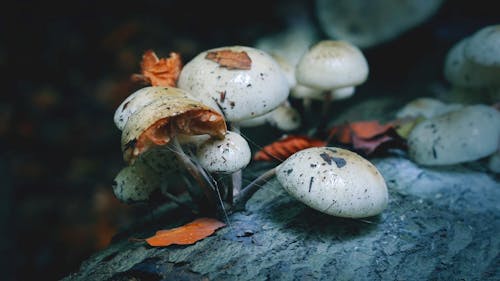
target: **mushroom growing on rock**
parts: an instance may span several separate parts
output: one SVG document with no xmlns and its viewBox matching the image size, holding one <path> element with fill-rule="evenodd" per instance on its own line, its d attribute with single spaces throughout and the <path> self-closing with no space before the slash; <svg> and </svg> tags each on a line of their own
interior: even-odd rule
<svg viewBox="0 0 500 281">
<path fill-rule="evenodd" d="M 293 197 L 312 208 L 327 214 L 340 217 L 359 218 L 374 216 L 381 213 L 388 206 L 388 190 L 384 179 L 376 167 L 363 157 L 351 151 L 335 147 L 314 147 L 298 151 L 276 167 L 266 172 L 242 190 L 242 194 L 235 204 L 236 208 L 244 208 L 244 203 L 258 188 L 261 182 L 266 180 L 275 175 L 281 186 Z"/>
<path fill-rule="evenodd" d="M 484 105 L 470 105 L 458 110 L 434 117 L 419 123 L 411 132 L 408 139 L 409 156 L 416 162 L 423 165 L 450 165 L 465 162 L 474 161 L 487 156 L 497 151 L 500 137 L 500 113 L 492 107 Z"/>
<path fill-rule="evenodd" d="M 388 190 L 384 179 L 375 166 L 365 159 L 357 154 L 348 150 L 334 147 L 308 148 L 296 153 L 283 162 L 276 170 L 277 179 L 287 192 L 300 201 L 314 209 L 327 214 L 341 217 L 358 218 L 373 216 L 379 214 L 388 206 Z"/>
</svg>

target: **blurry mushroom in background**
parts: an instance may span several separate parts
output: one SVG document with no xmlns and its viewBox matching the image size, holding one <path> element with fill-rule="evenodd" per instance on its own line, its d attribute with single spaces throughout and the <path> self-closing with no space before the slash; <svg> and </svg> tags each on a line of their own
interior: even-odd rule
<svg viewBox="0 0 500 281">
<path fill-rule="evenodd" d="M 210 99 L 214 100 L 230 124 L 232 132 L 240 133 L 239 122 L 245 120 L 257 117 L 273 110 L 286 101 L 289 94 L 289 83 L 284 73 L 276 61 L 270 55 L 263 51 L 255 48 L 244 46 L 228 46 L 208 50 L 200 53 L 185 65 L 181 72 L 178 82 L 178 87 L 188 91 L 201 100 Z M 233 188 L 237 194 L 241 186 L 241 170 L 233 174 Z"/>
<path fill-rule="evenodd" d="M 301 58 L 296 67 L 296 77 L 298 84 L 314 89 L 322 91 L 324 96 L 324 102 L 323 115 L 325 115 L 328 109 L 329 101 L 338 97 L 342 99 L 346 98 L 355 93 L 353 88 L 365 82 L 368 76 L 369 70 L 368 64 L 362 52 L 355 46 L 345 41 L 324 40 L 317 43 L 308 50 Z"/>
<path fill-rule="evenodd" d="M 248 119 L 240 122 L 240 127 L 253 127 L 262 125 L 267 123 L 276 128 L 283 131 L 291 131 L 295 130 L 299 128 L 301 123 L 301 117 L 298 111 L 293 108 L 288 101 L 287 101 L 272 111 L 258 117 L 252 119 Z"/>
<path fill-rule="evenodd" d="M 369 1 L 359 0 L 316 0 L 315 6 L 319 24 L 321 28 L 331 39 L 346 40 L 363 49 L 378 45 L 393 39 L 405 32 L 424 22 L 434 15 L 444 1 L 442 0 L 408 0 L 404 1 L 396 0 L 373 0 Z"/>
<path fill-rule="evenodd" d="M 278 180 L 288 193 L 303 203 L 321 212 L 338 217 L 359 218 L 373 216 L 381 213 L 388 206 L 388 190 L 384 179 L 375 166 L 365 159 L 357 154 L 348 150 L 334 147 L 321 147 L 302 150 L 294 154 L 277 167 L 276 174 Z"/>
<path fill-rule="evenodd" d="M 472 161 L 488 156 L 497 151 L 500 137 L 500 113 L 492 107 L 484 105 L 473 105 L 466 106 L 461 109 L 434 117 L 419 123 L 411 132 L 408 139 L 409 156 L 416 162 L 423 165 L 449 165 Z"/>
<path fill-rule="evenodd" d="M 439 100 L 434 98 L 425 97 L 421 97 L 413 100 L 409 102 L 395 114 L 397 118 L 412 117 L 419 117 L 430 118 L 453 111 L 464 107 L 460 104 L 446 104 Z"/>
<path fill-rule="evenodd" d="M 449 51 L 446 57 L 444 68 L 444 75 L 452 87 L 447 97 L 453 101 L 468 103 L 489 102 L 497 102 L 500 98 L 500 25 L 490 25 L 482 28 L 470 36 L 463 39 L 456 43 Z"/>
</svg>

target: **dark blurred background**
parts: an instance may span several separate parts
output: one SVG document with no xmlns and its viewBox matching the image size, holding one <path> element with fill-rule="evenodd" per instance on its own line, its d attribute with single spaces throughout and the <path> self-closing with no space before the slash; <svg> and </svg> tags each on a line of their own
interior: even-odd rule
<svg viewBox="0 0 500 281">
<path fill-rule="evenodd" d="M 121 204 L 112 196 L 111 181 L 124 164 L 120 152 L 120 133 L 113 123 L 113 111 L 122 100 L 140 86 L 129 81 L 130 74 L 139 72 L 139 64 L 143 51 L 153 49 L 162 57 L 173 51 L 180 52 L 185 63 L 202 50 L 227 45 L 253 45 L 260 37 L 282 30 L 297 13 L 306 13 L 314 20 L 314 1 L 272 1 L 256 0 L 248 2 L 228 1 L 130 1 L 110 2 L 90 0 L 84 1 L 15 1 L 1 9 L 0 67 L 2 71 L 3 89 L 0 96 L 0 193 L 0 255 L 2 259 L 1 280 L 56 280 L 77 270 L 82 261 L 108 244 L 112 236 L 132 223 L 135 218 L 145 215 L 146 210 Z M 431 19 L 389 42 L 363 50 L 370 65 L 370 76 L 365 89 L 381 87 L 386 91 L 404 92 L 404 85 L 416 74 L 441 80 L 444 55 L 455 42 L 486 25 L 500 22 L 500 16 L 492 1 L 448 0 Z M 376 95 L 374 91 L 359 91 L 366 95 Z"/>
</svg>

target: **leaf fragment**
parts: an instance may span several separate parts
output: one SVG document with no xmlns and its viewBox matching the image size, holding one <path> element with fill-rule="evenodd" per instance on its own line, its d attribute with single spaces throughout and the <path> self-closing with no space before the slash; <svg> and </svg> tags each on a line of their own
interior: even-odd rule
<svg viewBox="0 0 500 281">
<path fill-rule="evenodd" d="M 325 146 L 327 142 L 318 139 L 310 138 L 306 136 L 298 135 L 289 135 L 264 147 L 254 155 L 254 160 L 259 161 L 277 161 L 275 160 L 283 161 L 293 154 L 301 150 L 312 147 L 320 147 Z"/>
<path fill-rule="evenodd" d="M 132 80 L 155 86 L 175 87 L 182 68 L 182 63 L 180 55 L 176 52 L 172 52 L 169 54 L 169 58 L 158 58 L 154 51 L 148 49 L 143 55 L 141 63 L 141 74 L 132 74 Z"/>
<path fill-rule="evenodd" d="M 167 230 L 160 230 L 156 232 L 154 236 L 144 239 L 151 246 L 161 246 L 165 247 L 173 244 L 180 245 L 188 245 L 193 244 L 213 234 L 216 230 L 225 226 L 224 223 L 212 218 L 203 217 L 195 220 L 182 226 Z"/>
<path fill-rule="evenodd" d="M 248 70 L 251 69 L 251 63 L 252 63 L 251 59 L 245 51 L 237 52 L 227 49 L 222 50 L 209 52 L 208 52 L 204 59 L 207 59 L 213 61 L 219 64 L 220 67 L 224 67 L 231 70 L 234 69 Z"/>
</svg>

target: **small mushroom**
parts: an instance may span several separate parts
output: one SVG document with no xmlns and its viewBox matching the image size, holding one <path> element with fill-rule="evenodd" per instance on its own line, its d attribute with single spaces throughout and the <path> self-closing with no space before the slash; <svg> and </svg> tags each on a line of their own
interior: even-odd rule
<svg viewBox="0 0 500 281">
<path fill-rule="evenodd" d="M 347 40 L 362 48 L 372 47 L 395 38 L 414 27 L 430 18 L 438 9 L 444 1 L 442 0 L 407 0 L 403 1 L 397 0 L 372 0 L 368 1 L 360 0 L 316 0 L 316 11 L 319 25 L 329 38 Z"/>
<path fill-rule="evenodd" d="M 233 173 L 246 167 L 251 159 L 251 152 L 248 144 L 245 139 L 238 134 L 230 131 L 227 131 L 223 139 L 211 139 L 201 144 L 197 149 L 196 156 L 202 167 L 203 167 L 208 171 L 212 173 Z"/>
<path fill-rule="evenodd" d="M 218 138 L 223 138 L 226 131 L 226 125 L 222 115 L 213 109 L 203 104 L 186 92 L 180 89 L 172 87 L 152 87 L 155 91 L 164 92 L 160 95 L 155 95 L 155 99 L 130 115 L 123 129 L 121 142 L 124 159 L 128 162 L 132 162 L 142 153 L 154 146 L 160 146 L 168 144 L 171 140 L 179 135 L 208 135 Z"/>
<path fill-rule="evenodd" d="M 298 84 L 322 91 L 324 95 L 325 106 L 324 111 L 326 111 L 328 102 L 333 99 L 344 99 L 354 94 L 354 87 L 365 82 L 368 76 L 369 69 L 367 61 L 361 51 L 355 46 L 345 41 L 324 40 L 317 43 L 306 53 L 302 57 L 296 67 L 296 77 Z M 310 90 L 310 98 L 315 98 L 317 94 Z M 293 95 L 297 96 L 297 92 Z M 307 94 L 303 92 L 302 95 Z"/>
<path fill-rule="evenodd" d="M 289 194 L 310 207 L 327 214 L 340 217 L 359 218 L 373 216 L 381 213 L 388 206 L 388 190 L 384 179 L 375 166 L 365 159 L 357 154 L 348 150 L 334 147 L 321 147 L 302 150 L 294 154 L 276 168 L 276 175 L 279 182 Z"/>
<path fill-rule="evenodd" d="M 498 148 L 498 144 L 500 137 L 500 113 L 492 107 L 484 105 L 471 105 L 464 108 L 431 118 L 420 123 L 412 130 L 408 138 L 409 156 L 416 162 L 423 165 L 448 165 L 478 160 L 495 152 Z"/>
</svg>

